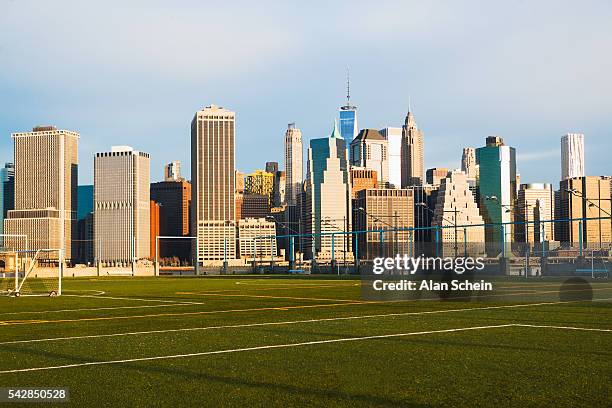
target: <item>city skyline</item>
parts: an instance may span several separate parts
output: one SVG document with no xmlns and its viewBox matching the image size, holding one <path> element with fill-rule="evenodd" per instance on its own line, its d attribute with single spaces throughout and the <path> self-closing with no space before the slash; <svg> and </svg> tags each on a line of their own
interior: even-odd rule
<svg viewBox="0 0 612 408">
<path fill-rule="evenodd" d="M 611 5 L 603 3 L 556 8 L 555 19 L 547 18 L 550 8 L 546 3 L 505 5 L 439 3 L 435 5 L 388 3 L 377 6 L 362 4 L 351 6 L 351 12 L 362 17 L 346 32 L 329 24 L 313 27 L 312 10 L 305 6 L 304 16 L 291 14 L 287 6 L 279 3 L 264 12 L 246 6 L 260 21 L 269 22 L 263 31 L 260 25 L 239 16 L 242 25 L 233 42 L 214 45 L 220 64 L 210 64 L 203 55 L 184 65 L 195 37 L 226 30 L 218 26 L 202 27 L 197 17 L 205 6 L 174 7 L 170 12 L 155 2 L 148 4 L 146 16 L 140 16 L 138 7 L 128 7 L 112 19 L 116 30 L 109 31 L 104 22 L 110 18 L 108 9 L 85 10 L 79 5 L 6 2 L 0 20 L 3 40 L 0 54 L 6 62 L 0 75 L 0 86 L 6 96 L 0 115 L 0 162 L 10 161 L 10 134 L 48 123 L 81 133 L 80 184 L 92 184 L 94 153 L 110 145 L 133 144 L 151 153 L 153 180 L 160 180 L 163 165 L 172 159 L 189 163 L 189 120 L 193 112 L 212 102 L 237 111 L 237 168 L 248 173 L 262 166 L 258 157 L 266 146 L 266 160 L 283 161 L 282 138 L 288 122 L 295 122 L 302 130 L 305 144 L 328 133 L 329 126 L 345 102 L 346 66 L 351 68 L 351 102 L 359 107 L 359 128 L 401 127 L 409 96 L 420 126 L 426 133 L 425 167 L 460 168 L 460 151 L 465 146 L 478 146 L 483 138 L 496 133 L 517 149 L 517 166 L 524 182 L 558 182 L 559 166 L 541 168 L 540 161 L 560 162 L 559 137 L 567 133 L 585 133 L 587 175 L 607 174 L 605 155 L 610 150 L 609 131 L 612 127 L 612 81 L 604 74 L 612 64 L 612 56 L 601 52 L 610 36 Z M 33 51 L 71 57 L 72 65 L 63 58 L 48 58 L 45 69 L 31 62 L 41 57 Z M 393 64 L 361 64 L 364 55 L 381 59 L 393 54 Z M 332 18 L 346 12 L 343 4 L 333 4 L 326 13 Z M 67 21 L 82 34 L 77 38 L 58 28 Z M 221 5 L 210 12 L 219 17 L 232 13 L 232 7 Z M 400 17 L 408 12 L 419 19 L 419 24 L 405 25 Z M 362 23 L 365 17 L 386 22 L 373 29 Z M 152 28 L 168 25 L 174 36 L 167 38 Z M 591 33 L 573 29 L 577 20 L 589 25 Z M 34 32 L 25 28 L 43 22 L 48 29 Z M 468 16 L 470 27 L 460 24 L 463 16 Z M 296 65 L 296 49 L 304 56 Z M 124 44 L 118 36 L 122 33 L 130 39 Z M 504 30 L 520 24 L 521 30 Z M 350 38 L 341 49 L 336 44 Z M 318 31 L 311 39 L 304 33 Z M 174 144 L 157 143 L 170 138 Z M 256 39 L 245 33 L 257 31 Z M 484 18 L 475 20 L 469 15 L 479 15 Z M 568 46 L 573 58 L 567 60 Z M 191 178 L 187 167 L 184 176 Z"/>
</svg>

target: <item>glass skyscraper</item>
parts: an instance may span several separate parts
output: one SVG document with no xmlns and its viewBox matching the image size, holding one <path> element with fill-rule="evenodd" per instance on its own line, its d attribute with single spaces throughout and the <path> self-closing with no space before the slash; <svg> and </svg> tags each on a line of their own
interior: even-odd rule
<svg viewBox="0 0 612 408">
<path fill-rule="evenodd" d="M 501 137 L 492 136 L 486 138 L 486 146 L 476 149 L 476 162 L 479 166 L 478 192 L 481 212 L 487 224 L 499 224 L 485 229 L 488 247 L 501 249 L 498 245 L 502 242 L 508 242 L 512 240 L 513 230 L 512 225 L 506 225 L 505 230 L 506 235 L 502 241 L 502 223 L 509 223 L 513 221 L 517 195 L 516 180 L 516 156 L 515 149 L 505 145 Z"/>
<path fill-rule="evenodd" d="M 339 112 L 340 135 L 344 140 L 347 148 L 358 133 L 358 129 L 357 108 L 348 104 L 341 107 Z"/>
</svg>

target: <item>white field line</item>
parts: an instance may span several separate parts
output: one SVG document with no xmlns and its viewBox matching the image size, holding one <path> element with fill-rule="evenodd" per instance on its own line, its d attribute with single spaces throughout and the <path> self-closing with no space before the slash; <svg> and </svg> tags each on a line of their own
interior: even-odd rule
<svg viewBox="0 0 612 408">
<path fill-rule="evenodd" d="M 58 313 L 61 312 L 71 312 L 94 311 L 109 310 L 132 309 L 151 308 L 168 307 L 185 306 L 189 306 L 193 304 L 189 303 L 178 303 L 168 304 L 164 303 L 159 305 L 149 305 L 127 306 L 106 307 L 94 308 L 67 309 L 55 310 L 30 311 L 12 312 L 0 312 L 0 316 L 11 315 L 36 314 Z"/>
<path fill-rule="evenodd" d="M 381 335 L 366 336 L 313 341 L 305 342 L 270 345 L 242 348 L 211 351 L 183 354 L 168 355 L 118 360 L 98 361 L 55 366 L 38 367 L 0 371 L 0 374 L 4 374 L 24 372 L 40 371 L 79 367 L 115 364 L 127 363 L 147 361 L 173 359 L 191 357 L 251 351 L 285 348 L 334 343 L 380 339 L 421 335 L 443 333 L 448 333 L 475 330 L 479 330 L 496 328 L 511 327 L 513 324 L 505 324 L 501 325 L 479 326 L 439 330 L 401 333 Z"/>
<path fill-rule="evenodd" d="M 517 327 L 548 328 L 587 331 L 612 332 L 612 330 L 606 329 L 598 329 L 577 327 L 534 325 L 512 324 L 502 324 L 498 325 L 478 326 L 437 330 L 413 332 L 366 336 L 313 341 L 305 342 L 270 345 L 231 349 L 172 355 L 158 356 L 116 360 L 99 361 L 53 366 L 35 367 L 0 371 L 0 374 L 5 374 L 38 371 L 44 371 L 69 368 L 139 362 L 194 357 L 252 351 L 287 348 L 315 345 L 359 341 L 403 337 L 422 335 L 449 333 L 500 328 Z"/>
<path fill-rule="evenodd" d="M 350 316 L 289 321 L 254 323 L 250 323 L 231 325 L 209 326 L 189 328 L 158 330 L 91 335 L 49 338 L 19 340 L 0 342 L 0 345 L 18 344 L 44 342 L 64 341 L 71 340 L 116 337 L 155 334 L 198 331 L 222 329 L 242 328 L 266 326 L 273 326 L 322 322 L 353 320 L 369 319 L 390 317 L 413 316 L 435 314 L 451 313 L 476 310 L 486 310 L 510 308 L 538 306 L 565 303 L 572 303 L 573 301 L 565 302 L 554 302 L 514 305 L 495 306 L 485 307 L 455 309 L 412 312 L 381 314 Z"/>
<path fill-rule="evenodd" d="M 103 296 L 95 295 L 70 295 L 66 294 L 62 296 L 78 297 L 91 298 L 100 299 L 123 300 L 138 301 L 147 302 L 170 303 L 176 303 L 181 302 L 187 304 L 203 304 L 199 302 L 183 301 L 176 300 L 156 299 L 146 299 L 142 298 L 122 297 Z"/>
<path fill-rule="evenodd" d="M 543 325 L 523 324 L 513 324 L 517 327 L 540 328 L 558 329 L 567 330 L 587 331 L 604 332 L 612 332 L 612 329 L 587 328 L 585 327 L 562 326 L 548 325 Z"/>
</svg>

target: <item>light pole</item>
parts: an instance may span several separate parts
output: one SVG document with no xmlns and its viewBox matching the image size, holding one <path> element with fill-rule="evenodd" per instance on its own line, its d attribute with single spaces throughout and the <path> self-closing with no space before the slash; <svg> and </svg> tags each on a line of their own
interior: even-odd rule
<svg viewBox="0 0 612 408">
<path fill-rule="evenodd" d="M 289 223 L 282 222 L 277 220 L 275 217 L 271 216 L 265 216 L 266 220 L 274 221 L 277 224 L 291 232 L 297 234 L 300 239 L 300 248 L 301 246 L 301 238 L 300 236 L 301 234 L 288 226 Z M 291 251 L 290 262 L 290 269 L 293 269 L 292 263 L 294 258 L 293 237 L 290 237 L 290 246 L 289 250 Z M 298 226 L 300 226 L 299 222 L 298 221 Z M 301 249 L 300 251 L 300 256 L 301 254 Z"/>
<path fill-rule="evenodd" d="M 454 229 L 454 253 L 456 258 L 458 254 L 458 229 L 457 218 L 458 210 L 456 207 L 452 210 L 442 210 L 443 213 L 454 213 L 454 218 L 452 222 Z M 420 202 L 415 204 L 423 208 L 431 213 L 435 216 L 435 211 L 430 209 L 425 202 Z M 447 222 L 451 222 L 451 221 L 442 216 L 441 218 Z"/>
</svg>

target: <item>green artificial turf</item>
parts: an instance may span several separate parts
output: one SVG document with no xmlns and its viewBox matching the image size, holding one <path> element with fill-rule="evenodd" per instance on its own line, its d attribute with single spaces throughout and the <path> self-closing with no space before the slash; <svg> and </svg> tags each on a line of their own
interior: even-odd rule
<svg viewBox="0 0 612 408">
<path fill-rule="evenodd" d="M 443 302 L 437 301 L 362 303 L 358 279 L 310 277 L 154 278 L 119 278 L 63 279 L 64 295 L 56 298 L 40 297 L 0 298 L 0 387 L 69 387 L 72 406 L 84 406 L 394 406 L 611 406 L 612 332 L 576 330 L 561 327 L 612 329 L 612 306 L 606 301 L 557 303 L 512 307 L 507 303 Z M 96 363 L 190 354 L 201 355 L 101 364 Z M 612 284 L 602 283 L 599 291 L 612 297 Z M 30 368 L 47 369 L 24 372 L 5 372 Z M 93 363 L 97 364 L 50 369 L 59 366 Z M 378 338 L 336 341 L 374 336 Z M 559 327 L 527 327 L 522 325 Z"/>
</svg>

